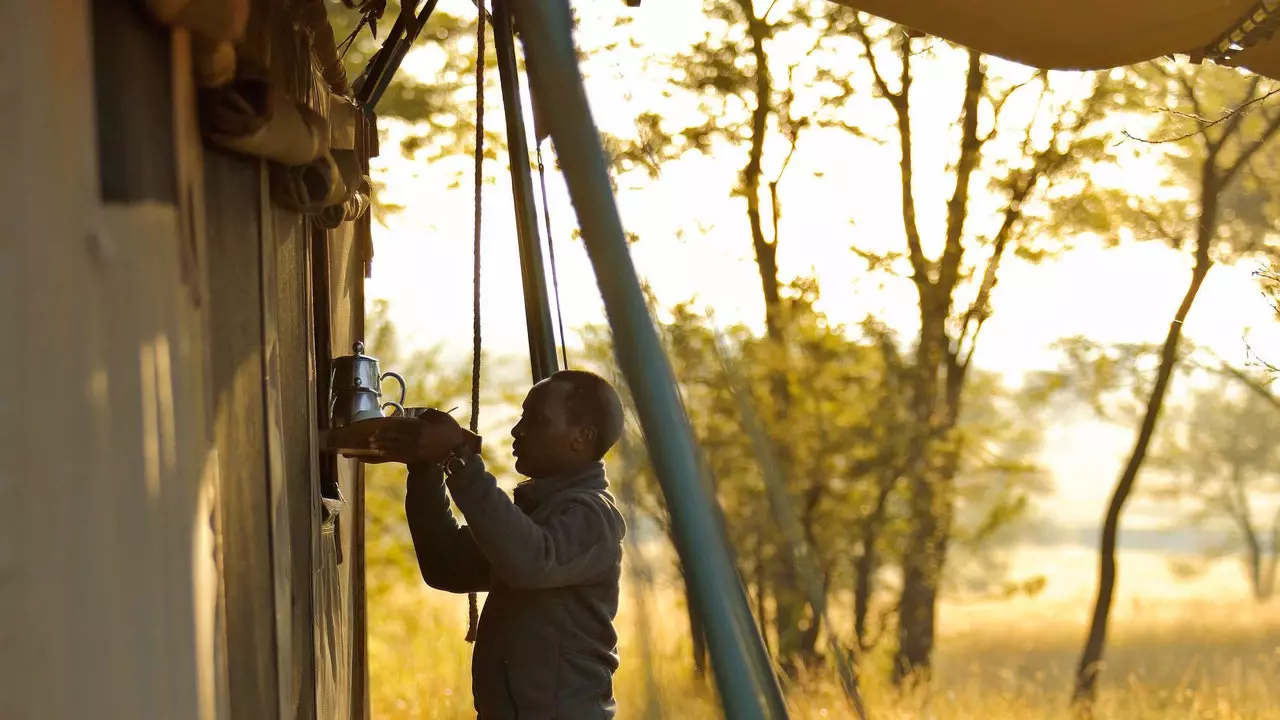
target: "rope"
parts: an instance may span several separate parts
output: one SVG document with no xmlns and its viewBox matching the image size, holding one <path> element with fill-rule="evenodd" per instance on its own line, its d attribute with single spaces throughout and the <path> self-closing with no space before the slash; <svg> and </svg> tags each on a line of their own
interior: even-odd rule
<svg viewBox="0 0 1280 720">
<path fill-rule="evenodd" d="M 539 176 L 547 240 L 550 258 L 558 324 L 561 341 L 562 364 L 566 370 L 570 367 L 567 357 L 567 339 L 564 329 L 558 280 L 558 276 L 550 218 L 541 139 L 536 144 L 537 167 Z"/>
<path fill-rule="evenodd" d="M 476 72 L 476 124 L 475 147 L 473 278 L 473 354 L 472 369 L 470 431 L 478 434 L 481 370 L 481 232 L 484 144 L 484 101 L 485 53 L 485 15 L 483 1 L 478 1 Z M 468 593 L 468 627 L 465 639 L 469 643 L 474 643 L 477 635 L 479 615 L 478 598 L 476 593 Z"/>
</svg>

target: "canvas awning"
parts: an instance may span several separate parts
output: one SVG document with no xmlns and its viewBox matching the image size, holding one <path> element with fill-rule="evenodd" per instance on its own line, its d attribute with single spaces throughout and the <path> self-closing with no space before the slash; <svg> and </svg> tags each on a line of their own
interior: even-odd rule
<svg viewBox="0 0 1280 720">
<path fill-rule="evenodd" d="M 1175 54 L 1186 54 L 1196 61 L 1206 59 L 1243 68 L 1274 79 L 1280 79 L 1280 40 L 1269 39 L 1280 17 L 1280 0 L 1034 0 L 833 0 L 899 24 L 998 57 L 1041 68 L 1087 70 L 1111 68 Z"/>
</svg>

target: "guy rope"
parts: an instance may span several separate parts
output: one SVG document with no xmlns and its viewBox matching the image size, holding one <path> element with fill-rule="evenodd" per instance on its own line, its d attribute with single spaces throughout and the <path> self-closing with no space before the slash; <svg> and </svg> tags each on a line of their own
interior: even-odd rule
<svg viewBox="0 0 1280 720">
<path fill-rule="evenodd" d="M 485 27 L 485 12 L 483 0 L 477 0 L 478 15 L 476 45 L 476 115 L 475 132 L 473 278 L 473 328 L 470 431 L 479 435 L 479 419 L 482 341 L 481 328 L 481 247 L 484 132 Z M 468 628 L 465 638 L 467 642 L 474 643 L 478 628 L 479 611 L 477 593 L 468 593 Z"/>
<path fill-rule="evenodd" d="M 546 185 L 546 179 L 542 148 L 542 139 L 538 138 L 536 144 L 536 153 L 547 241 L 552 274 L 553 288 L 556 304 L 557 322 L 559 331 L 563 366 L 567 369 L 569 365 L 567 357 L 567 339 L 564 329 L 557 269 Z"/>
</svg>

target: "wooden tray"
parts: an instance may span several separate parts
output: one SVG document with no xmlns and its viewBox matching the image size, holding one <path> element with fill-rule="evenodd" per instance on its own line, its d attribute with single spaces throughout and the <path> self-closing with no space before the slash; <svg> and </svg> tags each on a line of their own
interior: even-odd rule
<svg viewBox="0 0 1280 720">
<path fill-rule="evenodd" d="M 371 448 L 370 443 L 374 435 L 381 429 L 399 423 L 416 423 L 420 422 L 417 418 L 401 417 L 383 417 L 358 421 L 339 428 L 322 431 L 320 437 L 321 451 L 330 454 L 339 454 L 345 457 L 355 458 L 368 457 L 381 457 L 385 454 Z"/>
</svg>

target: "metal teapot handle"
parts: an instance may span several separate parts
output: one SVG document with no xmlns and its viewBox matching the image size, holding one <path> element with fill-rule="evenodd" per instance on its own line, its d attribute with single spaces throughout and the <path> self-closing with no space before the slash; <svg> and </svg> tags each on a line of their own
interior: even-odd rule
<svg viewBox="0 0 1280 720">
<path fill-rule="evenodd" d="M 405 413 L 403 406 L 399 403 L 394 401 L 386 401 L 380 407 L 380 409 L 384 409 L 388 406 L 392 406 L 394 408 L 394 412 L 389 417 L 394 417 L 403 416 Z"/>
<path fill-rule="evenodd" d="M 398 404 L 402 406 L 405 401 L 407 392 L 407 386 L 402 376 L 397 373 L 392 371 L 389 371 L 382 374 L 379 378 L 379 383 L 389 377 L 397 381 L 401 390 Z"/>
</svg>

